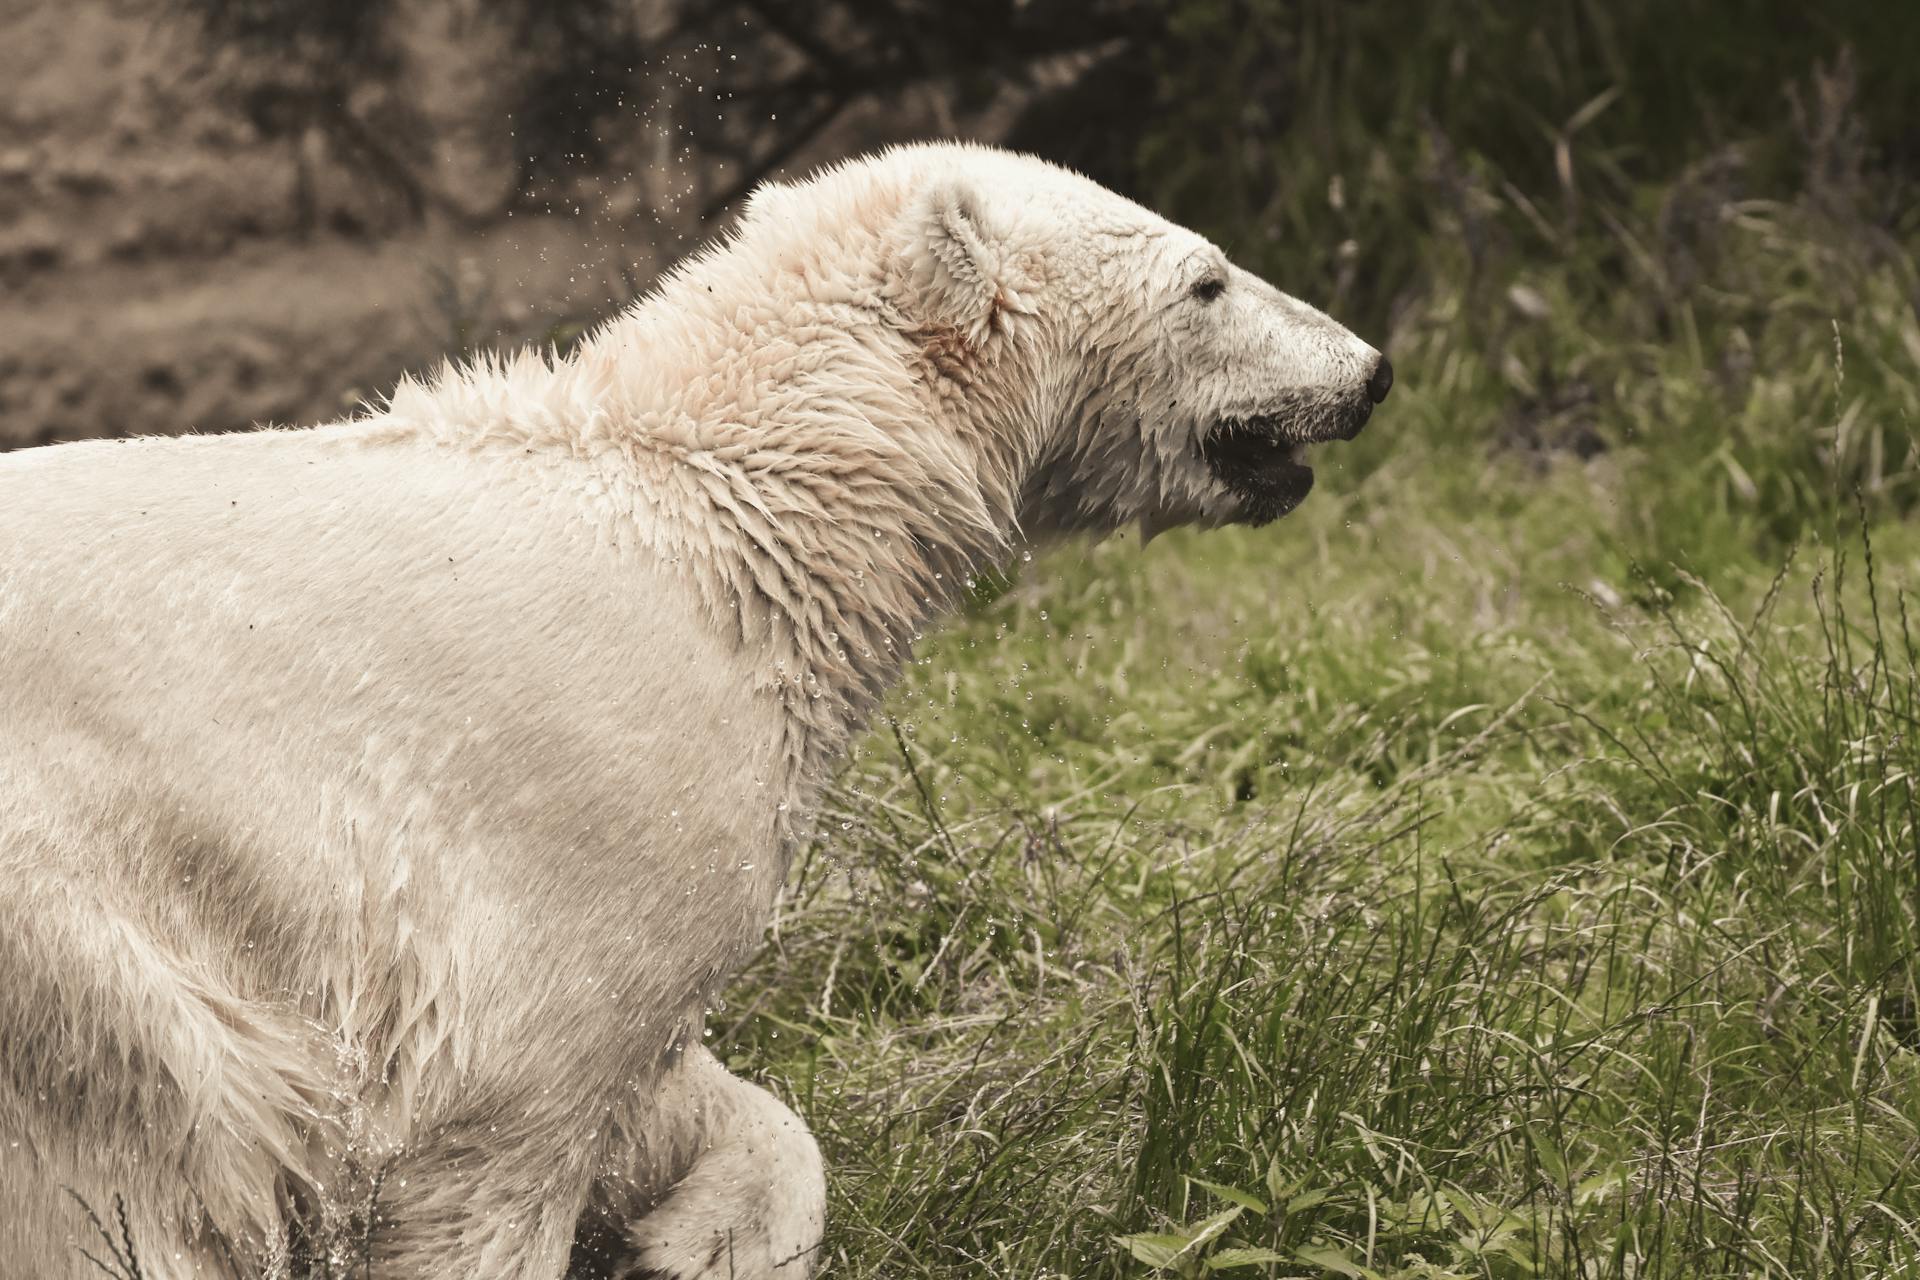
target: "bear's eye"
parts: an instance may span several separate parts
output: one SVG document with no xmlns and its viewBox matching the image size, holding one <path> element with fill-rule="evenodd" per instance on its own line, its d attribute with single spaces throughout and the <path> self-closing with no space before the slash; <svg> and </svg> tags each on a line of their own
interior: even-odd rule
<svg viewBox="0 0 1920 1280">
<path fill-rule="evenodd" d="M 1210 276 L 1196 283 L 1190 291 L 1193 297 L 1204 303 L 1210 303 L 1222 295 L 1226 287 L 1226 283 L 1222 278 Z"/>
</svg>

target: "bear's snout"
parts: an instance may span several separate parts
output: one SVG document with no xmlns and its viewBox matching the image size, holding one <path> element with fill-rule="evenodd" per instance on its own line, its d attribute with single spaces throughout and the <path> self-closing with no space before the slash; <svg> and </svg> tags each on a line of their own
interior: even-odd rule
<svg viewBox="0 0 1920 1280">
<path fill-rule="evenodd" d="M 1394 377 L 1391 361 L 1382 353 L 1366 385 L 1367 393 L 1372 403 L 1376 405 L 1383 403 L 1392 388 Z"/>
<path fill-rule="evenodd" d="M 1385 400 L 1393 384 L 1393 372 L 1390 360 L 1383 353 L 1378 358 L 1364 386 L 1365 398 L 1355 397 L 1345 410 L 1335 415 L 1336 426 L 1333 433 L 1339 440 L 1348 441 L 1355 439 L 1370 420 L 1373 409 Z"/>
<path fill-rule="evenodd" d="M 1391 389 L 1394 377 L 1390 359 L 1380 354 L 1364 386 L 1364 398 L 1356 396 L 1344 410 L 1333 415 L 1335 424 L 1333 436 L 1344 441 L 1354 440 L 1370 420 L 1373 409 L 1384 401 Z"/>
</svg>

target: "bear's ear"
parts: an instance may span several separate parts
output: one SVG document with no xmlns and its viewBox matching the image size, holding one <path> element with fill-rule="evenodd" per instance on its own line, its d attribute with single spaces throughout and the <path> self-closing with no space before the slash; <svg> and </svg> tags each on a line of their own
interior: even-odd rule
<svg viewBox="0 0 1920 1280">
<path fill-rule="evenodd" d="M 1009 272 L 1010 249 L 1002 233 L 993 225 L 976 190 L 958 179 L 940 180 L 919 196 L 909 223 L 908 255 L 915 295 L 922 300 L 926 321 L 953 327 L 973 340 L 983 339 L 999 312 L 1023 309 Z"/>
</svg>

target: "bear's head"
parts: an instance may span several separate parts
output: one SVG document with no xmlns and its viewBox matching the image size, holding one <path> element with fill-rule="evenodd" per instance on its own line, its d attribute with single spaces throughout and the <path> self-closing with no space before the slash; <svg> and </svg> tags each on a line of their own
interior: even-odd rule
<svg viewBox="0 0 1920 1280">
<path fill-rule="evenodd" d="M 925 356 L 926 377 L 950 382 L 955 404 L 974 398 L 1030 443 L 1016 519 L 1026 533 L 1105 532 L 1138 523 L 1148 535 L 1178 524 L 1268 523 L 1297 507 L 1313 485 L 1308 446 L 1355 437 L 1392 384 L 1392 369 L 1383 355 L 1325 315 L 1236 266 L 1210 242 L 1079 175 L 1035 158 L 974 146 L 934 145 L 890 153 L 883 164 L 911 160 L 892 246 L 892 296 Z"/>
</svg>

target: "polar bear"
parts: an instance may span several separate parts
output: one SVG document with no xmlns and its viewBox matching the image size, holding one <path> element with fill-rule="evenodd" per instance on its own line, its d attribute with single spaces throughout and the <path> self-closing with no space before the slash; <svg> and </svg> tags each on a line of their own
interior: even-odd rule
<svg viewBox="0 0 1920 1280">
<path fill-rule="evenodd" d="M 1330 319 L 1237 268 L 1211 243 L 1061 167 L 977 145 L 904 146 L 756 194 L 736 229 L 570 353 L 451 367 L 354 420 L 299 430 L 52 446 L 0 458 L 0 1275 L 77 1278 L 105 1248 L 81 1200 L 132 1241 L 154 1280 L 286 1266 L 287 1239 L 329 1224 L 363 1233 L 376 1276 L 558 1280 L 580 1235 L 600 1242 L 599 1274 L 799 1279 L 813 1272 L 826 1200 L 820 1156 L 801 1121 L 772 1095 L 728 1074 L 700 1045 L 704 1004 L 759 939 L 816 792 L 907 661 L 910 642 L 973 574 L 1036 537 L 1273 521 L 1308 494 L 1307 446 L 1354 435 L 1391 384 L 1388 361 Z"/>
</svg>

